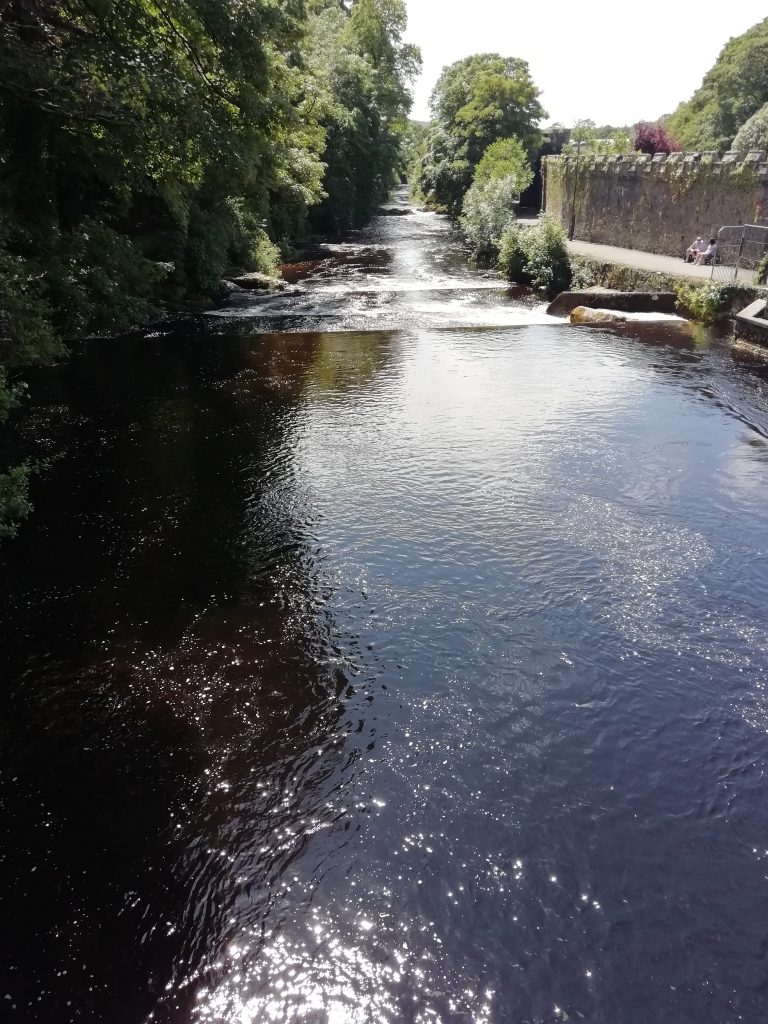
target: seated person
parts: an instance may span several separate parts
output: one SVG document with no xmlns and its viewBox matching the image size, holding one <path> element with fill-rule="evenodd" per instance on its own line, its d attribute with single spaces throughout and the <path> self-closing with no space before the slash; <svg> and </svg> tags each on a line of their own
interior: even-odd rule
<svg viewBox="0 0 768 1024">
<path fill-rule="evenodd" d="M 685 258 L 684 256 L 685 261 L 691 263 L 695 262 L 698 252 L 706 250 L 706 244 L 700 234 L 691 244 L 686 251 Z"/>
<path fill-rule="evenodd" d="M 710 264 L 716 259 L 717 249 L 716 239 L 710 238 L 708 247 L 697 254 L 695 261 L 697 265 Z"/>
</svg>

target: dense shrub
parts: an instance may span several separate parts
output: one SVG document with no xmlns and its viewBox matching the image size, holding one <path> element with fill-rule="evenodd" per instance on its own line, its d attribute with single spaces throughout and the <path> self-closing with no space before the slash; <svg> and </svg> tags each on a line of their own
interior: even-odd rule
<svg viewBox="0 0 768 1024">
<path fill-rule="evenodd" d="M 635 125 L 635 136 L 634 149 L 647 154 L 679 152 L 682 147 L 672 138 L 666 128 L 659 123 L 641 121 Z"/>
<path fill-rule="evenodd" d="M 529 283 L 538 288 L 544 288 L 551 293 L 567 289 L 570 285 L 572 274 L 565 233 L 554 219 L 545 216 L 535 228 L 524 228 L 514 225 L 505 231 L 500 243 L 499 266 L 509 279 Z"/>
<path fill-rule="evenodd" d="M 561 291 L 570 287 L 571 271 L 565 232 L 554 219 L 544 218 L 539 226 L 530 230 L 526 243 L 528 261 L 527 272 L 531 282 L 536 287 L 545 288 L 550 291 Z"/>
<path fill-rule="evenodd" d="M 504 231 L 514 220 L 514 206 L 519 200 L 520 193 L 512 176 L 500 178 L 490 178 L 473 184 L 467 193 L 464 202 L 464 212 L 460 220 L 462 228 L 468 240 L 476 252 L 481 255 L 488 255 L 497 251 Z"/>
<path fill-rule="evenodd" d="M 742 295 L 744 290 L 738 286 L 732 285 L 719 285 L 708 282 L 697 284 L 689 282 L 682 282 L 676 286 L 678 301 L 678 308 L 682 313 L 699 322 L 707 324 L 712 323 L 726 314 L 734 299 Z"/>
<path fill-rule="evenodd" d="M 752 150 L 768 150 L 768 102 L 748 119 L 735 136 L 731 148 L 736 151 L 745 152 Z"/>
</svg>

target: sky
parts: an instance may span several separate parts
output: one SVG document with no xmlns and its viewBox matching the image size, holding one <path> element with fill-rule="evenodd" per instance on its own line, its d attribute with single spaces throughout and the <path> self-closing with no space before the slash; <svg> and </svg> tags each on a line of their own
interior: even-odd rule
<svg viewBox="0 0 768 1024">
<path fill-rule="evenodd" d="M 729 38 L 740 34 L 768 15 L 767 0 L 640 0 L 636 3 L 621 3 L 614 0 L 540 0 L 523 4 L 510 0 L 406 0 L 409 19 L 407 40 L 421 46 L 424 70 L 414 89 L 413 119 L 428 120 L 428 97 L 443 67 L 472 53 L 495 52 L 527 60 L 549 116 L 544 123 L 559 122 L 569 126 L 575 121 L 587 117 L 599 124 L 624 125 L 657 118 L 674 110 L 679 102 L 691 96 Z"/>
</svg>

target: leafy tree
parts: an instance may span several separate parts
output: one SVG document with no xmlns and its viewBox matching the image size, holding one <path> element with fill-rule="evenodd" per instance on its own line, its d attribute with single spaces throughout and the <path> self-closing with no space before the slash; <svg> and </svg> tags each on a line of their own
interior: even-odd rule
<svg viewBox="0 0 768 1024">
<path fill-rule="evenodd" d="M 497 252 L 504 230 L 514 221 L 514 207 L 519 201 L 520 195 L 513 177 L 489 177 L 473 182 L 465 197 L 463 211 L 460 223 L 468 240 L 476 252 L 481 255 L 488 255 Z"/>
<path fill-rule="evenodd" d="M 571 132 L 569 145 L 573 147 L 578 146 L 580 152 L 616 154 L 629 152 L 632 148 L 630 135 L 627 129 L 608 126 L 596 127 L 594 120 L 584 119 L 576 122 Z M 568 145 L 563 150 L 568 152 Z"/>
<path fill-rule="evenodd" d="M 19 374 L 27 366 L 62 356 L 63 338 L 89 332 L 114 332 L 145 322 L 163 305 L 215 292 L 224 274 L 243 269 L 275 270 L 281 254 L 304 236 L 314 210 L 315 225 L 342 227 L 359 222 L 382 199 L 402 165 L 401 138 L 410 101 L 406 85 L 418 68 L 418 50 L 404 42 L 404 0 L 117 0 L 4 0 L 0 5 L 0 420 L 6 419 L 19 395 Z M 0 533 L 8 533 L 26 507 L 26 470 L 0 467 Z"/>
<path fill-rule="evenodd" d="M 513 138 L 496 140 L 489 146 L 475 170 L 472 184 L 464 199 L 461 225 L 468 239 L 479 254 L 489 254 L 497 251 L 501 237 L 505 229 L 514 219 L 514 208 L 519 201 L 521 192 L 531 183 L 533 173 L 520 140 Z"/>
<path fill-rule="evenodd" d="M 519 196 L 530 184 L 533 178 L 533 173 L 526 153 L 520 141 L 514 137 L 497 140 L 486 149 L 474 173 L 473 184 L 501 178 L 510 179 Z"/>
<path fill-rule="evenodd" d="M 721 52 L 715 64 L 706 74 L 702 84 L 689 101 L 682 103 L 669 119 L 668 128 L 686 149 L 724 151 L 728 149 L 742 125 L 768 101 L 768 17 L 738 37 L 730 39 Z"/>
<path fill-rule="evenodd" d="M 401 41 L 406 21 L 404 0 L 359 0 L 348 17 L 336 2 L 319 5 L 309 30 L 308 61 L 317 90 L 323 96 L 321 120 L 326 132 L 324 198 L 310 219 L 315 228 L 335 231 L 360 224 L 384 199 L 401 172 L 403 143 L 411 101 L 408 86 L 421 65 L 417 49 Z"/>
<path fill-rule="evenodd" d="M 766 103 L 742 125 L 732 143 L 732 149 L 739 152 L 747 152 L 751 150 L 768 150 L 768 103 Z"/>
<path fill-rule="evenodd" d="M 532 80 L 527 63 L 517 58 L 505 58 L 497 54 L 477 54 L 459 61 L 444 69 L 433 91 L 430 103 L 436 125 L 429 136 L 419 172 L 419 189 L 434 205 L 456 215 L 460 211 L 464 196 L 471 184 L 475 168 L 490 144 L 502 138 L 517 137 L 530 157 L 534 155 L 540 140 L 538 122 L 546 115 L 539 101 L 539 92 Z"/>
</svg>

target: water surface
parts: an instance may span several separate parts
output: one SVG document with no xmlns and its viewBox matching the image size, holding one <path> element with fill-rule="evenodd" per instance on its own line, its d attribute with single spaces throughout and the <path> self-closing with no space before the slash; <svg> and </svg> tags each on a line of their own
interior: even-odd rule
<svg viewBox="0 0 768 1024">
<path fill-rule="evenodd" d="M 541 301 L 472 270 L 444 219 L 416 213 L 378 218 L 363 234 L 322 252 L 294 275 L 304 294 L 267 301 L 240 296 L 217 313 L 129 342 L 100 344 L 38 384 L 29 428 L 64 452 L 35 491 L 36 512 L 17 542 L 3 547 L 1 732 L 0 736 L 1 1018 L 8 1021 L 204 1024 L 423 1022 L 525 1024 L 565 1020 L 604 1024 L 760 1022 L 768 1012 L 768 804 L 765 799 L 768 716 L 768 395 L 760 371 L 735 364 L 725 348 L 677 324 L 575 329 L 546 317 Z"/>
</svg>

